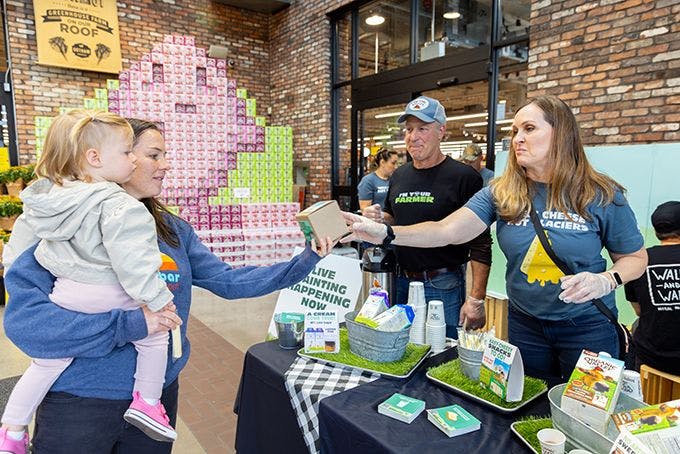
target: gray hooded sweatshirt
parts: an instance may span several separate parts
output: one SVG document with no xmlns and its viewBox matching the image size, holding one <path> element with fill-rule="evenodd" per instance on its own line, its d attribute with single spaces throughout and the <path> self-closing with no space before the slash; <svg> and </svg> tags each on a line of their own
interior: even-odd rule
<svg viewBox="0 0 680 454">
<path fill-rule="evenodd" d="M 146 207 L 113 182 L 86 183 L 78 181 L 65 181 L 63 186 L 55 185 L 47 179 L 39 179 L 19 194 L 24 203 L 24 212 L 17 220 L 3 255 L 3 261 L 7 268 L 27 248 L 40 241 L 34 255 L 39 263 L 57 277 L 88 284 L 120 284 L 130 297 L 147 305 L 153 311 L 159 310 L 174 298 L 158 274 L 161 263 L 161 254 L 158 247 L 155 222 Z"/>
</svg>

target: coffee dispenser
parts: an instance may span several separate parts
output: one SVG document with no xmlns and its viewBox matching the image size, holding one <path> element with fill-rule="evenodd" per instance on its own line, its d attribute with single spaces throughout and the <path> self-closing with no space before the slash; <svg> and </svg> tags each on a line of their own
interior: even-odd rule
<svg viewBox="0 0 680 454">
<path fill-rule="evenodd" d="M 379 246 L 372 246 L 365 250 L 362 259 L 362 288 L 359 300 L 357 306 L 358 311 L 368 296 L 371 288 L 376 287 L 380 287 L 388 291 L 391 306 L 396 298 L 396 256 L 392 249 Z"/>
</svg>

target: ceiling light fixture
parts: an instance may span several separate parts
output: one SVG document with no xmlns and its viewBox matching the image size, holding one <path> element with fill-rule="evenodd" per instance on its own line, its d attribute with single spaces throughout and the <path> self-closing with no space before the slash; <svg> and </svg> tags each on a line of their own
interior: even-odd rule
<svg viewBox="0 0 680 454">
<path fill-rule="evenodd" d="M 455 11 L 451 11 L 443 14 L 443 17 L 446 19 L 451 19 L 449 20 L 457 19 L 461 17 L 461 15 L 459 12 Z"/>
<path fill-rule="evenodd" d="M 478 113 L 474 114 L 466 114 L 448 117 L 445 119 L 448 121 L 464 120 L 465 119 L 478 118 L 487 117 L 488 113 Z"/>
<path fill-rule="evenodd" d="M 397 112 L 393 112 L 378 114 L 377 114 L 373 117 L 377 119 L 383 118 L 387 118 L 392 117 L 399 116 L 404 113 L 402 112 L 404 111 L 399 111 Z"/>
<path fill-rule="evenodd" d="M 371 26 L 375 26 L 383 24 L 385 21 L 385 17 L 384 17 L 377 13 L 372 13 L 370 16 L 365 19 L 365 23 Z"/>
<path fill-rule="evenodd" d="M 472 123 L 468 123 L 464 124 L 464 127 L 472 127 L 485 126 L 489 123 L 487 122 L 476 122 Z M 504 120 L 498 120 L 495 125 L 503 124 L 507 124 L 512 123 L 513 119 L 508 119 Z"/>
</svg>

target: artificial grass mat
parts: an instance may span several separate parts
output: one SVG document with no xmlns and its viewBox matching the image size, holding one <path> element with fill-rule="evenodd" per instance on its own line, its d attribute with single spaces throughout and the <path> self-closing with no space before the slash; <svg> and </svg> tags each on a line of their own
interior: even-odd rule
<svg viewBox="0 0 680 454">
<path fill-rule="evenodd" d="M 399 376 L 407 375 L 429 350 L 429 345 L 423 345 L 407 344 L 404 356 L 398 361 L 382 363 L 369 360 L 354 354 L 350 350 L 348 336 L 346 328 L 340 328 L 339 332 L 340 344 L 340 351 L 334 354 L 330 353 L 304 353 L 304 349 L 299 350 L 303 355 L 357 367 L 362 369 Z"/>
<path fill-rule="evenodd" d="M 478 383 L 471 380 L 464 375 L 461 369 L 459 360 L 455 359 L 435 367 L 428 369 L 428 375 L 454 387 L 501 407 L 509 409 L 515 408 L 521 405 L 528 400 L 547 389 L 547 384 L 543 381 L 536 378 L 525 376 L 524 381 L 523 395 L 521 401 L 517 402 L 507 402 Z"/>
<path fill-rule="evenodd" d="M 527 441 L 536 452 L 541 452 L 541 447 L 536 434 L 542 429 L 547 428 L 553 428 L 553 424 L 550 417 L 546 417 L 528 416 L 529 417 L 522 418 L 513 425 L 514 429 L 519 433 L 522 438 Z"/>
</svg>

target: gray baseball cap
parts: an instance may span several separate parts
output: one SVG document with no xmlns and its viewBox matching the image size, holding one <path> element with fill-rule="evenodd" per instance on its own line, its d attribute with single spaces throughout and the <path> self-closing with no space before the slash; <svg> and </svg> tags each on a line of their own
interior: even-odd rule
<svg viewBox="0 0 680 454">
<path fill-rule="evenodd" d="M 420 96 L 407 104 L 405 111 L 398 119 L 399 124 L 405 122 L 408 116 L 413 116 L 427 123 L 437 122 L 441 124 L 446 124 L 446 117 L 445 110 L 441 103 L 435 99 L 424 96 Z"/>
</svg>

